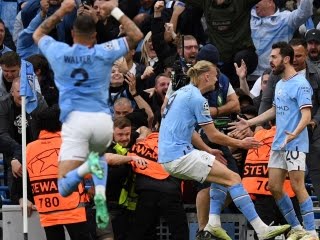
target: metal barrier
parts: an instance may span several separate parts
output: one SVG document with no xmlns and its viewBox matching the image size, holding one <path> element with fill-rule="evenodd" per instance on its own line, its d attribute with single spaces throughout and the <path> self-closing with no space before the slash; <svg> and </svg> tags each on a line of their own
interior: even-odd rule
<svg viewBox="0 0 320 240">
<path fill-rule="evenodd" d="M 3 229 L 3 240 L 24 240 L 23 231 L 23 222 L 22 213 L 21 209 L 19 205 L 3 205 L 2 209 L 3 217 L 2 225 Z M 40 225 L 39 216 L 36 211 L 32 213 L 31 218 L 28 218 L 28 238 L 32 240 L 46 240 L 44 229 Z M 70 240 L 69 236 L 66 231 L 66 240 Z"/>
<path fill-rule="evenodd" d="M 222 214 L 221 217 L 222 226 L 227 232 L 230 237 L 234 240 L 248 240 L 246 239 L 247 231 L 247 221 L 243 215 L 241 214 Z M 189 238 L 190 240 L 194 240 L 195 239 L 197 228 L 198 230 L 198 225 L 196 213 L 187 213 L 187 215 L 189 226 Z M 157 229 L 158 240 L 170 240 L 171 235 L 168 228 L 167 224 L 164 219 L 161 219 L 159 225 Z"/>
<path fill-rule="evenodd" d="M 2 225 L 3 229 L 3 240 L 23 240 L 23 223 L 22 212 L 20 206 L 16 205 L 4 205 L 2 209 L 3 217 Z M 247 229 L 247 222 L 242 214 L 222 214 L 221 216 L 222 226 L 227 232 L 230 237 L 234 240 L 253 240 L 253 231 Z M 28 227 L 29 239 L 36 240 L 46 240 L 45 233 L 43 229 L 40 225 L 38 212 L 33 212 L 31 217 L 28 220 Z M 166 222 L 162 218 L 157 229 L 158 240 L 170 240 L 171 235 L 168 227 Z M 189 224 L 189 234 L 190 240 L 194 240 L 198 226 L 197 222 L 196 213 L 187 213 L 188 220 Z M 319 232 L 320 222 L 320 208 L 314 208 L 315 216 L 315 223 L 317 231 Z M 66 240 L 70 240 L 68 233 L 66 231 Z M 275 239 L 283 239 L 283 236 L 281 236 Z"/>
<path fill-rule="evenodd" d="M 4 205 L 2 209 L 3 215 L 3 240 L 23 240 L 23 223 L 22 212 L 20 206 L 16 205 Z M 222 214 L 221 216 L 222 226 L 234 240 L 246 240 L 247 228 L 247 222 L 243 215 L 239 214 Z M 38 212 L 33 212 L 31 217 L 28 220 L 28 233 L 29 239 L 36 240 L 46 240 L 44 229 L 40 225 Z M 162 218 L 158 227 L 157 226 L 158 234 L 158 240 L 170 240 L 170 233 L 167 224 Z M 191 240 L 195 239 L 195 236 L 198 225 L 197 222 L 196 213 L 187 213 L 189 223 L 190 233 L 189 235 Z M 69 236 L 66 231 L 66 240 L 70 240 Z"/>
</svg>

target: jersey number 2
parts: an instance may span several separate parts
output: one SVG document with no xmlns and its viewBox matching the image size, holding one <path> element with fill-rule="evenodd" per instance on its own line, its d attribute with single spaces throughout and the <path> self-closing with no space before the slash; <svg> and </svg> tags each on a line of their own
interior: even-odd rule
<svg viewBox="0 0 320 240">
<path fill-rule="evenodd" d="M 77 74 L 82 76 L 82 79 L 80 79 L 74 83 L 74 86 L 78 87 L 83 85 L 89 78 L 87 71 L 82 68 L 76 68 L 78 69 L 74 69 L 71 74 L 71 78 L 75 78 Z"/>
</svg>

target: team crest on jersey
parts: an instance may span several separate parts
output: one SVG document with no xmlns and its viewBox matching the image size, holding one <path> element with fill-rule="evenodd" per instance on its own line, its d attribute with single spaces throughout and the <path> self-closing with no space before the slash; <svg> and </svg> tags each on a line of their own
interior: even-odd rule
<svg viewBox="0 0 320 240">
<path fill-rule="evenodd" d="M 207 116 L 205 115 L 210 115 L 210 110 L 209 105 L 207 101 L 206 100 L 203 104 L 203 106 L 202 115 Z"/>
<path fill-rule="evenodd" d="M 112 40 L 112 41 L 107 42 L 102 46 L 107 50 L 119 50 L 120 48 L 119 44 L 118 43 L 116 40 Z"/>
</svg>

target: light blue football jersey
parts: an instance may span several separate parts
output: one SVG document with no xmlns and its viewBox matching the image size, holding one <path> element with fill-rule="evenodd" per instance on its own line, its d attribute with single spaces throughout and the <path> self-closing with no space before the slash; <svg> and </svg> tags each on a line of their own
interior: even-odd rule
<svg viewBox="0 0 320 240">
<path fill-rule="evenodd" d="M 192 135 L 194 131 L 196 124 L 205 125 L 213 122 L 210 113 L 208 102 L 202 95 L 199 89 L 193 85 L 190 84 L 177 91 L 170 97 L 163 116 L 160 128 L 159 137 L 159 153 L 158 157 L 160 163 L 164 163 L 172 161 L 192 151 L 193 147 L 191 143 Z"/>
<path fill-rule="evenodd" d="M 292 132 L 295 130 L 301 118 L 301 113 L 300 109 L 307 107 L 312 107 L 312 96 L 313 92 L 312 88 L 307 80 L 303 76 L 299 75 L 295 75 L 295 76 L 285 81 L 281 80 L 277 83 L 275 91 L 274 103 L 273 103 L 276 109 L 276 134 L 272 146 L 272 150 L 281 150 L 300 151 L 305 153 L 309 152 L 309 141 L 307 127 L 293 140 L 286 145 L 284 149 L 280 149 L 286 137 L 285 131 Z"/>
<path fill-rule="evenodd" d="M 128 51 L 128 46 L 125 38 L 116 39 L 102 44 L 98 44 L 91 48 L 78 44 L 71 46 L 63 42 L 59 42 L 48 36 L 43 36 L 39 42 L 39 46 L 40 50 L 48 60 L 54 72 L 54 77 L 56 85 L 59 90 L 59 104 L 61 111 L 60 119 L 63 123 L 70 112 L 74 111 L 91 112 L 102 112 L 111 113 L 108 107 L 109 87 L 111 76 L 111 69 L 114 61 L 125 55 Z"/>
</svg>

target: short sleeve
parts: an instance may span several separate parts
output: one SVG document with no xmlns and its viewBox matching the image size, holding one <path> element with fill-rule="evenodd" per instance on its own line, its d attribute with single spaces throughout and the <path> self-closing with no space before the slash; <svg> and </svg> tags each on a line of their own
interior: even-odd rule
<svg viewBox="0 0 320 240">
<path fill-rule="evenodd" d="M 299 87 L 298 86 L 297 93 L 297 101 L 300 109 L 307 107 L 312 107 L 312 96 L 313 92 L 311 87 L 309 83 L 307 81 L 303 81 Z"/>
<path fill-rule="evenodd" d="M 115 39 L 98 45 L 99 51 L 101 51 L 104 53 L 105 59 L 112 60 L 110 61 L 115 61 L 121 57 L 125 55 L 126 55 L 129 50 L 129 48 L 125 37 L 117 39 Z"/>
<path fill-rule="evenodd" d="M 199 99 L 191 101 L 189 105 L 194 107 L 194 112 L 197 122 L 200 126 L 203 125 L 205 125 L 213 122 L 212 118 L 210 114 L 210 110 L 208 102 L 205 98 L 199 98 Z"/>
<path fill-rule="evenodd" d="M 227 96 L 231 96 L 230 95 L 235 93 L 235 91 L 231 84 L 229 83 L 228 89 Z"/>
<path fill-rule="evenodd" d="M 58 53 L 59 52 L 61 52 L 62 48 L 63 50 L 65 46 L 69 47 L 70 46 L 65 43 L 59 42 L 47 35 L 41 38 L 38 44 L 40 50 L 43 55 L 47 58 L 49 62 L 52 62 L 53 58 L 57 56 L 57 49 L 59 49 Z"/>
</svg>

